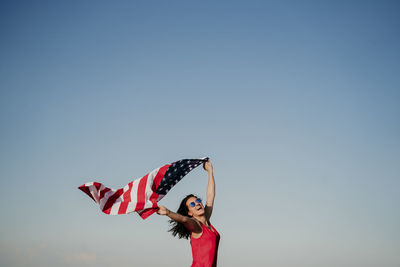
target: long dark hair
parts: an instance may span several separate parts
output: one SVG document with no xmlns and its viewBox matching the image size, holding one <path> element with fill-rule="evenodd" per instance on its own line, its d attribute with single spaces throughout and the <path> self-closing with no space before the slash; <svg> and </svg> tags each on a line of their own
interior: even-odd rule
<svg viewBox="0 0 400 267">
<path fill-rule="evenodd" d="M 188 239 L 191 233 L 184 225 L 184 224 L 178 222 L 171 219 L 169 222 L 171 224 L 171 228 L 167 232 L 171 232 L 174 237 L 178 235 L 179 239 L 183 238 Z M 182 200 L 178 209 L 176 213 L 180 214 L 184 216 L 189 216 L 188 213 L 188 208 L 186 205 L 187 200 L 192 197 L 198 198 L 194 195 L 193 194 L 189 194 Z"/>
</svg>

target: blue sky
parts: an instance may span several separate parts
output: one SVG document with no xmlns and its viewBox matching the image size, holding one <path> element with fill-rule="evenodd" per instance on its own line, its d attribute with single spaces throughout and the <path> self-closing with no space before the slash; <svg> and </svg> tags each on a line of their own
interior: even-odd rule
<svg viewBox="0 0 400 267">
<path fill-rule="evenodd" d="M 394 267 L 400 264 L 399 204 L 400 142 L 400 77 L 399 4 L 395 1 L 117 1 L 2 1 L 0 5 L 0 123 L 0 198 L 2 213 L 0 224 L 0 265 L 10 266 L 189 266 L 191 262 L 189 241 L 174 239 L 168 232 L 167 218 L 154 215 L 144 221 L 136 215 L 106 216 L 76 187 L 86 182 L 96 180 L 117 189 L 159 166 L 184 158 L 210 157 L 214 165 L 217 188 L 216 204 L 212 222 L 222 235 L 219 258 L 219 266 L 340 267 L 349 266 Z M 181 199 L 190 192 L 205 196 L 207 174 L 200 167 L 183 179 L 160 203 L 175 211 Z"/>
</svg>

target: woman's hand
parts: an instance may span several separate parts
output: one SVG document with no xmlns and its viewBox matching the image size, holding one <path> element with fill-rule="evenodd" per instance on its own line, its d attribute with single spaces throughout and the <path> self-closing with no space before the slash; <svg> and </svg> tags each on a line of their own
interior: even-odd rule
<svg viewBox="0 0 400 267">
<path fill-rule="evenodd" d="M 169 211 L 166 207 L 159 205 L 158 207 L 157 214 L 162 215 L 168 215 Z"/>
<path fill-rule="evenodd" d="M 206 171 L 210 173 L 211 172 L 213 171 L 213 167 L 209 159 L 208 161 L 203 163 L 203 167 Z"/>
</svg>

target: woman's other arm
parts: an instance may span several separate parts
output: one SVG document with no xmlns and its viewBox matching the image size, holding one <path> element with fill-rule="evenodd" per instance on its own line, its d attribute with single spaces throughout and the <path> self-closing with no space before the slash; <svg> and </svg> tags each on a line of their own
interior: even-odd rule
<svg viewBox="0 0 400 267">
<path fill-rule="evenodd" d="M 157 214 L 161 215 L 165 215 L 167 216 L 171 219 L 180 223 L 184 224 L 185 227 L 190 231 L 196 233 L 201 233 L 202 229 L 198 222 L 191 218 L 171 211 L 165 207 L 160 205 L 159 204 Z"/>
</svg>

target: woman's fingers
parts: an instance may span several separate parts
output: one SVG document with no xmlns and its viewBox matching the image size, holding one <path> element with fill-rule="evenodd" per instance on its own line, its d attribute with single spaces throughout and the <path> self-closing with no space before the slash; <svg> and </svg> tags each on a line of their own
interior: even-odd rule
<svg viewBox="0 0 400 267">
<path fill-rule="evenodd" d="M 166 215 L 167 213 L 167 208 L 163 206 L 159 205 L 158 207 L 157 214 L 162 215 Z"/>
<path fill-rule="evenodd" d="M 211 171 L 212 169 L 212 165 L 210 161 L 205 162 L 203 164 L 203 168 L 207 171 Z"/>
</svg>

